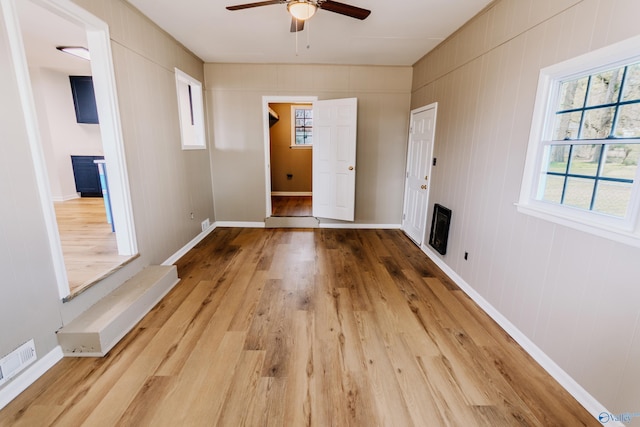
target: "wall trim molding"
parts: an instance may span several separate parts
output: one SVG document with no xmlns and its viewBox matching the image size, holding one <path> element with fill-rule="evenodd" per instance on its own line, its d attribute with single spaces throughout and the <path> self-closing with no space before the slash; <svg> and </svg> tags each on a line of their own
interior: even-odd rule
<svg viewBox="0 0 640 427">
<path fill-rule="evenodd" d="M 272 191 L 270 196 L 312 196 L 312 192 L 297 192 L 293 191 L 289 192 L 285 191 Z"/>
<path fill-rule="evenodd" d="M 401 229 L 401 224 L 376 224 L 354 223 L 326 223 L 320 222 L 319 228 L 336 229 Z"/>
<path fill-rule="evenodd" d="M 243 228 L 265 228 L 265 222 L 254 222 L 232 221 L 217 221 L 213 224 L 217 227 L 225 227 L 230 228 L 234 227 Z"/>
<path fill-rule="evenodd" d="M 192 249 L 209 234 L 216 228 L 216 224 L 214 223 L 205 230 L 200 233 L 189 242 L 164 261 L 161 265 L 166 266 L 175 264 L 178 260 Z"/>
<path fill-rule="evenodd" d="M 599 422 L 598 415 L 604 412 L 611 413 L 605 407 L 566 372 L 529 338 L 512 323 L 449 266 L 430 248 L 423 244 L 420 248 L 433 262 L 459 286 L 462 291 L 466 294 L 506 332 L 544 369 Z M 606 424 L 607 426 L 624 427 L 623 423 L 614 421 Z"/>
<path fill-rule="evenodd" d="M 54 349 L 25 369 L 25 371 L 9 382 L 5 387 L 0 390 L 0 410 L 2 409 L 37 380 L 63 358 L 63 353 L 60 346 L 56 346 Z"/>
<path fill-rule="evenodd" d="M 76 194 L 72 195 L 60 196 L 52 196 L 52 201 L 55 202 L 64 202 L 77 199 L 81 197 Z"/>
</svg>

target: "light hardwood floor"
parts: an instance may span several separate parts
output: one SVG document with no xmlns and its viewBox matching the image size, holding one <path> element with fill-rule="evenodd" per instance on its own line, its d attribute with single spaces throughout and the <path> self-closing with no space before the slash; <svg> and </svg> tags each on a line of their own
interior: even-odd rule
<svg viewBox="0 0 640 427">
<path fill-rule="evenodd" d="M 403 426 L 561 426 L 600 425 L 399 231 L 318 229 L 314 230 L 218 228 L 177 263 L 182 281 L 103 359 L 64 359 L 0 412 L 1 426 L 117 426 Z"/>
<path fill-rule="evenodd" d="M 54 203 L 57 221 L 69 284 L 72 297 L 76 295 L 110 274 L 130 261 L 132 257 L 118 255 L 116 236 L 107 222 L 103 198 L 84 197 L 63 202 Z"/>
<path fill-rule="evenodd" d="M 312 216 L 312 196 L 272 196 L 272 216 L 277 217 L 301 217 Z"/>
</svg>

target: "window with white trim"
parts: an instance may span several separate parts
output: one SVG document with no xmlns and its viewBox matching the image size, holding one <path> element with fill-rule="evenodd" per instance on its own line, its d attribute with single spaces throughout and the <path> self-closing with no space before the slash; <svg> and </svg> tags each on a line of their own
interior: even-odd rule
<svg viewBox="0 0 640 427">
<path fill-rule="evenodd" d="M 640 200 L 640 177 L 638 165 L 640 158 L 640 50 L 638 40 L 627 41 L 545 69 L 541 71 L 527 158 L 519 205 L 521 211 L 603 236 L 625 241 L 636 240 L 635 245 L 640 245 L 640 232 L 637 219 Z"/>
<path fill-rule="evenodd" d="M 175 74 L 179 116 L 181 135 L 181 145 L 183 150 L 192 149 L 206 149 L 206 144 L 205 139 L 204 116 L 202 86 L 201 82 L 185 73 L 177 68 L 175 68 Z"/>
<path fill-rule="evenodd" d="M 311 148 L 313 141 L 313 105 L 304 105 L 296 104 L 291 106 L 291 148 Z"/>
</svg>

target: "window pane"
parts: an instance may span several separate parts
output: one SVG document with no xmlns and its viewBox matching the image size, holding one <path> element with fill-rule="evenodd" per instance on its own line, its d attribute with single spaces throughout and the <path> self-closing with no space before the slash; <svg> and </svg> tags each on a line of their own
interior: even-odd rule
<svg viewBox="0 0 640 427">
<path fill-rule="evenodd" d="M 617 144 L 607 146 L 606 150 L 605 159 L 602 172 L 602 177 L 628 179 L 632 180 L 635 178 L 638 165 L 638 160 L 640 156 L 640 144 Z"/>
<path fill-rule="evenodd" d="M 556 117 L 552 139 L 557 141 L 578 139 L 578 134 L 582 112 L 574 112 L 572 113 L 557 114 Z"/>
<path fill-rule="evenodd" d="M 305 110 L 301 109 L 296 109 L 295 112 L 295 117 L 296 119 L 300 118 L 304 118 Z"/>
<path fill-rule="evenodd" d="M 573 178 L 568 178 L 565 193 L 564 204 L 570 206 L 588 210 L 590 209 L 591 201 L 593 194 L 594 185 L 595 181 L 591 179 Z"/>
<path fill-rule="evenodd" d="M 549 160 L 549 165 L 548 163 L 547 171 L 551 172 L 566 173 L 567 169 L 568 158 L 570 149 L 570 145 L 550 145 Z"/>
<path fill-rule="evenodd" d="M 632 104 L 628 105 L 619 106 L 618 118 L 616 126 L 615 135 L 618 138 L 635 138 L 640 137 L 640 104 Z"/>
<path fill-rule="evenodd" d="M 594 211 L 603 213 L 619 217 L 624 217 L 631 198 L 632 184 L 602 181 L 598 183 L 598 188 L 594 205 Z"/>
<path fill-rule="evenodd" d="M 559 105 L 557 111 L 562 111 L 571 109 L 582 108 L 584 105 L 584 101 L 587 87 L 588 77 L 585 77 L 580 79 L 561 83 L 560 88 Z"/>
<path fill-rule="evenodd" d="M 551 175 L 546 175 L 546 181 L 544 184 L 544 191 L 543 200 L 548 202 L 561 203 L 561 200 L 564 183 L 564 177 L 562 177 Z"/>
<path fill-rule="evenodd" d="M 627 72 L 623 94 L 622 100 L 625 101 L 637 100 L 640 99 L 640 63 L 628 66 Z"/>
<path fill-rule="evenodd" d="M 602 144 L 591 145 L 573 145 L 571 163 L 569 172 L 572 174 L 592 176 L 597 176 L 599 161 L 601 154 Z"/>
<path fill-rule="evenodd" d="M 313 111 L 312 109 L 308 109 L 303 111 L 305 111 L 304 117 L 306 118 L 311 119 L 313 118 Z"/>
<path fill-rule="evenodd" d="M 585 111 L 584 114 L 585 114 L 581 137 L 580 139 L 603 139 L 609 137 L 610 133 L 611 133 L 612 123 L 615 108 L 611 107 Z"/>
<path fill-rule="evenodd" d="M 624 68 L 624 67 L 618 69 L 602 72 L 592 76 L 587 105 L 592 106 L 602 105 L 616 103 L 618 100 Z"/>
</svg>

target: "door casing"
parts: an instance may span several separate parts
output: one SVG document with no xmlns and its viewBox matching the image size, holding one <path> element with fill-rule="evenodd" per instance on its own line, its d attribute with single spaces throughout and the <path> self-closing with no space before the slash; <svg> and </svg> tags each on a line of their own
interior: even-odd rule
<svg viewBox="0 0 640 427">
<path fill-rule="evenodd" d="M 105 157 L 108 161 L 110 194 L 114 220 L 118 228 L 116 235 L 119 255 L 134 255 L 138 252 L 136 239 L 121 125 L 115 83 L 115 78 L 108 24 L 69 0 L 30 0 L 36 4 L 87 30 L 88 47 L 92 54 L 91 67 Z M 0 0 L 0 4 L 5 20 L 17 82 L 20 94 L 40 199 L 60 298 L 64 299 L 70 292 L 46 166 L 31 83 L 15 0 Z"/>
</svg>

